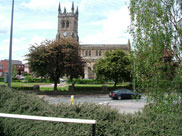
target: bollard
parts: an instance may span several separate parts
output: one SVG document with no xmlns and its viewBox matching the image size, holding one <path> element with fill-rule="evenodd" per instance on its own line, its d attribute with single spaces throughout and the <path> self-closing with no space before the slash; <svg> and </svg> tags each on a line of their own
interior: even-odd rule
<svg viewBox="0 0 182 136">
<path fill-rule="evenodd" d="M 71 103 L 73 106 L 74 102 L 74 95 L 71 95 Z"/>
</svg>

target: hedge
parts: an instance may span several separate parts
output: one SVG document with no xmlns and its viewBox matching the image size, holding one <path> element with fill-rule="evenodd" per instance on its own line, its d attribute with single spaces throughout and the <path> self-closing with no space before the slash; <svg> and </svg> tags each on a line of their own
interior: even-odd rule
<svg viewBox="0 0 182 136">
<path fill-rule="evenodd" d="M 102 84 L 105 82 L 100 80 L 94 79 L 74 79 L 73 81 L 77 84 Z M 72 83 L 70 79 L 69 80 L 68 78 L 67 83 Z"/>
<path fill-rule="evenodd" d="M 89 87 L 91 86 L 87 87 L 83 86 L 84 87 L 81 86 L 77 87 L 79 86 L 75 86 L 74 89 L 74 91 L 87 91 L 88 92 L 93 91 L 91 92 L 98 91 L 103 91 L 103 88 L 101 87 Z M 107 85 L 108 91 L 112 91 L 116 89 L 127 88 L 128 89 L 132 89 L 132 87 L 130 86 L 126 86 L 122 87 L 124 86 L 119 86 L 113 87 L 108 86 Z"/>
<path fill-rule="evenodd" d="M 2 77 L 0 77 L 0 82 L 4 82 L 4 78 Z"/>
<path fill-rule="evenodd" d="M 34 78 L 24 78 L 26 79 L 22 80 L 22 82 L 27 83 L 50 83 L 52 82 L 48 79 Z"/>
<path fill-rule="evenodd" d="M 33 91 L 34 89 L 34 87 L 24 86 L 25 87 L 21 86 L 19 87 L 11 87 L 16 90 L 27 91 L 28 90 L 29 91 Z"/>
<path fill-rule="evenodd" d="M 93 119 L 97 120 L 96 129 L 96 135 L 101 136 L 157 136 L 182 136 L 182 109 L 181 102 L 177 103 L 166 110 L 170 110 L 170 112 L 164 113 L 160 111 L 155 112 L 153 105 L 149 106 L 145 108 L 143 113 L 137 113 L 133 115 L 129 114 L 120 114 L 116 111 L 107 106 L 91 104 L 79 104 L 71 105 L 67 104 L 53 105 L 48 104 L 48 103 L 32 94 L 26 94 L 22 92 L 14 90 L 6 89 L 0 89 L 0 113 L 7 113 L 27 115 L 48 116 L 54 117 L 73 118 L 89 119 Z M 72 135 L 77 136 L 87 136 L 91 135 L 91 125 L 76 124 L 36 121 L 16 119 L 8 119 L 0 118 L 0 135 L 3 136 L 68 136 Z"/>
</svg>

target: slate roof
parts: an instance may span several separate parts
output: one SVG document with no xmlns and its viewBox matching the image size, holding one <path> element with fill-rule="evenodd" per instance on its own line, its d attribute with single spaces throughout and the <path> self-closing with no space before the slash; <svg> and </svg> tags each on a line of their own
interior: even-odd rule
<svg viewBox="0 0 182 136">
<path fill-rule="evenodd" d="M 106 50 L 104 49 L 109 50 L 110 48 L 110 50 L 114 49 L 118 49 L 116 48 L 124 50 L 129 50 L 129 48 L 128 44 L 81 44 L 80 47 L 82 49 L 92 49 L 90 50 L 99 49 L 103 50 L 101 49 Z"/>
</svg>

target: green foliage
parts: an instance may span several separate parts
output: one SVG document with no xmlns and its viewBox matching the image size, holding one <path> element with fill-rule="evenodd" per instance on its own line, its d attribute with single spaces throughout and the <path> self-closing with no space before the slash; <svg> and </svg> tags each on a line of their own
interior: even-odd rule
<svg viewBox="0 0 182 136">
<path fill-rule="evenodd" d="M 72 39 L 62 39 L 64 40 L 56 41 L 45 41 L 39 45 L 37 46 L 32 46 L 29 51 L 31 52 L 25 56 L 27 56 L 28 63 L 30 66 L 33 72 L 38 76 L 44 77 L 48 77 L 51 79 L 50 80 L 54 81 L 54 90 L 57 90 L 57 85 L 59 81 L 59 78 L 65 75 L 70 77 L 71 79 L 75 77 L 76 78 L 80 75 L 84 74 L 83 73 L 83 63 L 78 53 L 78 42 Z"/>
<path fill-rule="evenodd" d="M 4 78 L 2 77 L 0 77 L 0 82 L 4 82 Z"/>
<path fill-rule="evenodd" d="M 115 87 L 118 82 L 127 81 L 131 80 L 130 79 L 130 62 L 129 58 L 127 54 L 121 50 L 113 50 L 115 51 L 110 51 L 105 53 L 105 57 L 102 59 L 98 60 L 96 64 L 96 68 L 95 73 L 96 71 L 97 78 L 105 79 L 106 81 L 111 80 L 113 80 L 115 83 Z"/>
<path fill-rule="evenodd" d="M 27 86 L 16 86 L 12 87 L 13 89 L 21 91 L 33 91 L 35 89 L 33 87 Z"/>
<path fill-rule="evenodd" d="M 23 79 L 23 82 L 28 83 L 51 83 L 51 81 L 47 78 L 34 78 L 30 75 L 27 75 L 25 79 L 24 81 Z"/>
<path fill-rule="evenodd" d="M 171 101 L 176 102 L 166 106 L 165 102 L 158 105 L 156 102 L 156 105 L 149 105 L 145 108 L 143 113 L 137 113 L 133 115 L 120 114 L 116 111 L 107 106 L 91 104 L 77 104 L 73 105 L 67 104 L 54 105 L 50 105 L 46 102 L 31 94 L 27 94 L 13 90 L 5 89 L 4 90 L 0 89 L 0 113 L 7 113 L 27 115 L 48 116 L 54 117 L 71 118 L 89 119 L 93 119 L 97 120 L 96 129 L 96 135 L 101 136 L 145 136 L 143 135 L 152 136 L 167 136 L 178 136 L 182 135 L 182 115 L 181 117 L 182 112 L 181 99 L 171 96 Z M 0 118 L 0 134 L 3 136 L 64 136 L 68 136 L 72 135 L 77 136 L 86 136 L 91 135 L 91 125 L 79 124 L 47 122 L 41 121 L 36 121 L 17 119 L 8 119 Z M 157 110 L 159 107 L 164 109 L 160 110 Z"/>
<path fill-rule="evenodd" d="M 181 40 L 182 34 L 181 20 L 182 12 L 182 7 L 181 9 L 182 2 L 178 0 L 168 1 L 170 0 L 153 0 L 147 1 L 149 0 L 138 1 L 134 0 L 130 0 L 130 6 L 129 6 L 131 18 L 130 32 L 133 38 L 133 44 L 135 51 L 133 52 L 132 61 L 133 66 L 132 73 L 134 81 L 139 89 L 144 89 L 153 92 L 158 93 L 159 90 L 165 92 L 166 89 L 172 91 L 176 90 L 175 85 L 171 86 L 173 82 L 180 81 L 175 79 L 181 79 L 182 75 L 181 69 L 182 63 L 181 55 L 182 39 Z M 165 82 L 171 82 L 169 87 Z"/>
<path fill-rule="evenodd" d="M 17 74 L 17 70 L 16 65 L 13 64 L 12 67 L 12 77 L 15 78 Z"/>
<path fill-rule="evenodd" d="M 104 82 L 105 81 L 94 79 L 73 79 L 73 81 L 77 84 L 103 84 Z M 67 83 L 71 83 L 73 82 L 69 79 L 68 78 Z"/>
<path fill-rule="evenodd" d="M 48 91 L 54 91 L 54 88 L 52 87 L 40 87 L 40 91 L 45 91 L 43 92 Z M 58 86 L 57 91 L 66 91 L 66 93 L 69 89 L 69 87 L 59 87 Z"/>
<path fill-rule="evenodd" d="M 94 94 L 95 92 L 102 93 L 106 92 L 107 93 L 116 89 L 126 88 L 131 89 L 131 87 L 129 86 L 113 86 L 115 87 L 111 86 L 108 86 L 108 91 L 103 91 L 103 90 L 102 86 L 75 86 L 74 89 L 74 91 L 76 91 L 80 92 L 78 91 L 83 92 L 81 91 L 88 92 Z"/>
<path fill-rule="evenodd" d="M 12 80 L 14 82 L 19 82 L 19 80 L 15 77 L 13 77 Z M 4 82 L 4 77 L 0 77 L 0 82 Z"/>
</svg>

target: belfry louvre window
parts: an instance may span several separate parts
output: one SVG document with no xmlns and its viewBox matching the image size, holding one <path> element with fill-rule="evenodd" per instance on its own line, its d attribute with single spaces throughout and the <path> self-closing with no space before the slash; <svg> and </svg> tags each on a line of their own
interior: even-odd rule
<svg viewBox="0 0 182 136">
<path fill-rule="evenodd" d="M 69 27 L 69 21 L 67 19 L 66 26 L 67 27 Z"/>
<path fill-rule="evenodd" d="M 62 28 L 66 27 L 65 26 L 65 22 L 63 21 L 60 23 L 62 24 Z"/>
</svg>

